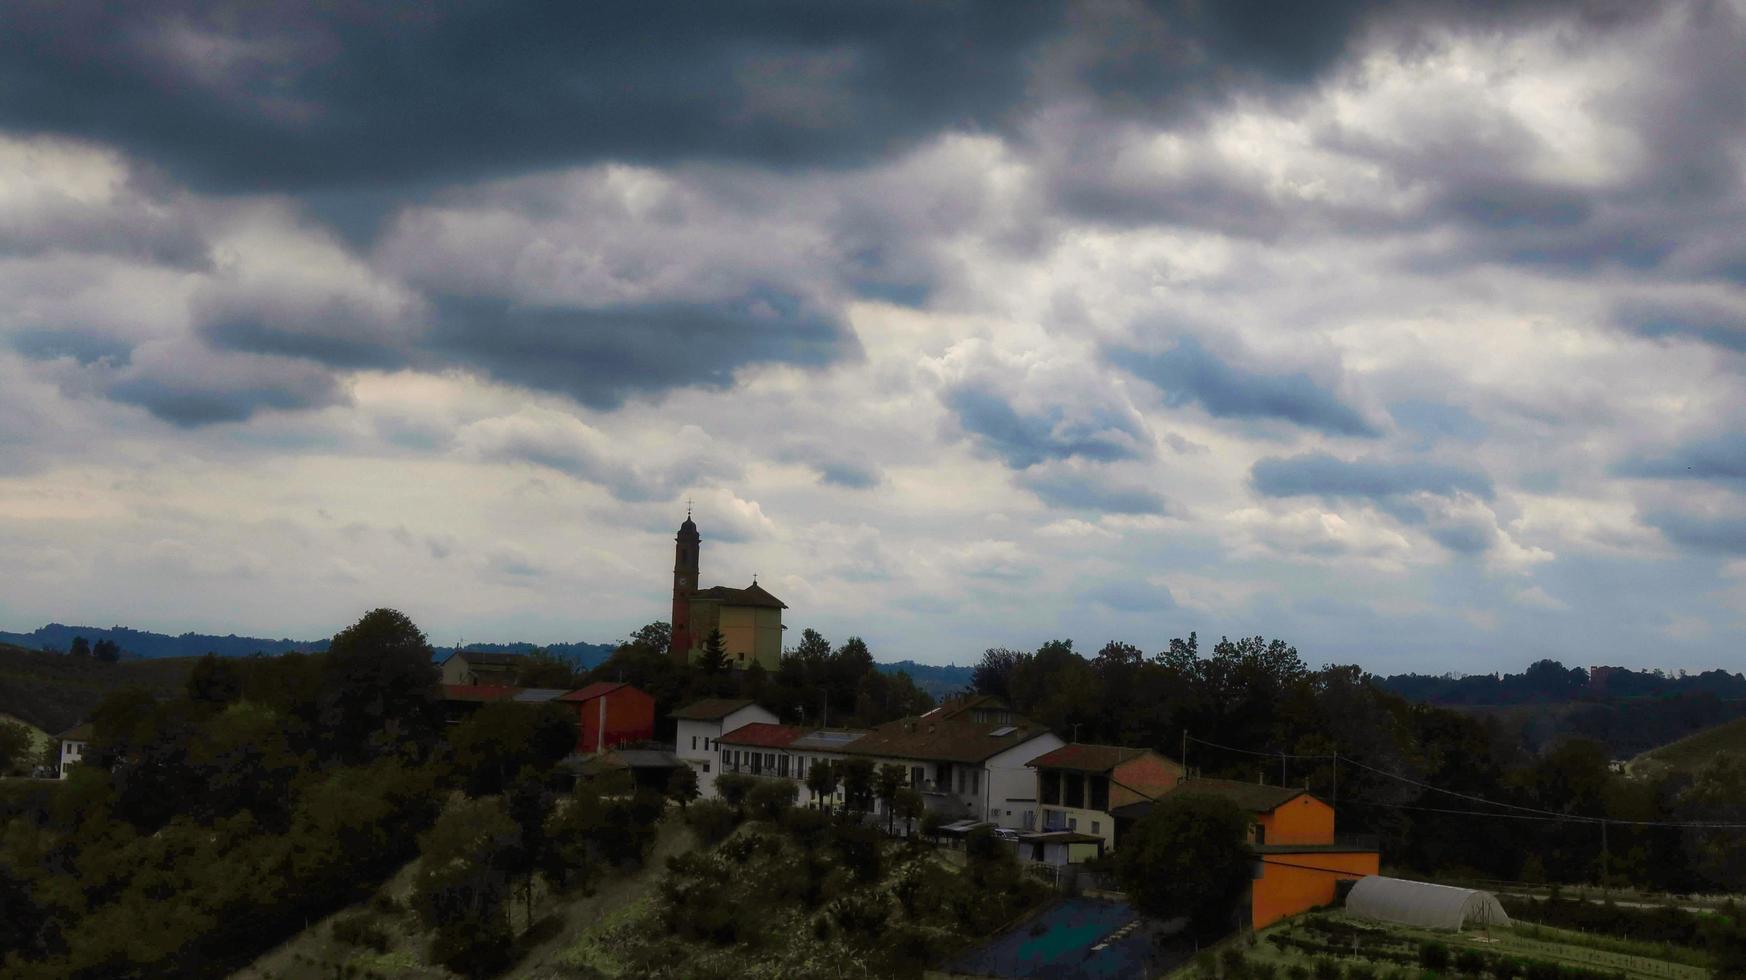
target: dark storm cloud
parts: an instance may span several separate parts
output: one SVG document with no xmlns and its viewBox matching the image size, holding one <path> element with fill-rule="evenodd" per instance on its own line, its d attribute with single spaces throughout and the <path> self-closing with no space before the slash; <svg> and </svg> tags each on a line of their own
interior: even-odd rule
<svg viewBox="0 0 1746 980">
<path fill-rule="evenodd" d="M 1102 513 L 1148 515 L 1165 514 L 1170 504 L 1163 495 L 1147 488 L 1114 483 L 1105 473 L 1077 470 L 1054 471 L 1039 470 L 1021 474 L 1017 481 L 1051 508 L 1092 511 Z"/>
<path fill-rule="evenodd" d="M 1258 460 L 1251 469 L 1251 484 L 1257 492 L 1270 497 L 1314 496 L 1334 498 L 1362 498 L 1380 501 L 1421 492 L 1445 497 L 1464 492 L 1488 500 L 1493 494 L 1492 480 L 1481 471 L 1428 461 L 1396 462 L 1370 458 L 1347 461 L 1322 453 L 1310 453 L 1292 457 L 1269 457 Z"/>
<path fill-rule="evenodd" d="M 180 360 L 162 359 L 128 369 L 105 387 L 104 394 L 112 400 L 141 407 L 158 418 L 184 428 L 244 421 L 263 411 L 316 409 L 341 402 L 346 395 L 335 377 L 312 365 L 296 362 L 256 364 L 242 371 L 208 370 L 197 355 Z"/>
<path fill-rule="evenodd" d="M 1645 337 L 1664 339 L 1690 339 L 1738 352 L 1746 352 L 1746 313 L 1720 304 L 1699 300 L 1663 301 L 1639 301 L 1623 303 L 1615 312 L 1615 320 L 1626 329 Z"/>
<path fill-rule="evenodd" d="M 859 352 L 857 341 L 840 321 L 786 294 L 760 291 L 730 302 L 653 304 L 587 309 L 524 306 L 502 299 L 450 297 L 439 301 L 441 309 L 426 348 L 447 360 L 474 367 L 500 380 L 564 394 L 593 409 L 613 409 L 635 394 L 654 394 L 678 386 L 727 388 L 736 369 L 769 361 L 815 367 Z"/>
<path fill-rule="evenodd" d="M 942 129 L 994 120 L 1023 92 L 1026 57 L 1061 23 L 1058 6 L 996 3 L 535 4 L 368 5 L 147 3 L 120 5 L 20 2 L 0 12 L 0 127 L 71 134 L 111 142 L 162 163 L 200 186 L 230 189 L 295 188 L 463 176 L 601 158 L 662 162 L 679 158 L 739 159 L 778 165 L 855 162 L 890 152 Z"/>
<path fill-rule="evenodd" d="M 1037 413 L 1024 413 L 1015 408 L 1007 396 L 986 382 L 966 382 L 949 389 L 942 398 L 946 407 L 955 414 L 961 426 L 1014 469 L 1023 469 L 1046 461 L 1076 458 L 1105 462 L 1141 458 L 1149 454 L 1150 441 L 1137 417 L 1094 406 L 1077 415 L 1068 413 L 1061 405 L 1052 405 Z"/>
<path fill-rule="evenodd" d="M 1167 405 L 1178 406 L 1197 401 L 1210 415 L 1223 418 L 1276 419 L 1335 435 L 1374 437 L 1380 433 L 1356 411 L 1305 373 L 1265 374 L 1230 365 L 1205 349 L 1196 339 L 1185 337 L 1164 353 L 1152 354 L 1120 349 L 1109 351 L 1105 358 L 1112 364 L 1122 366 L 1163 390 Z"/>
<path fill-rule="evenodd" d="M 65 357 L 85 365 L 102 361 L 125 363 L 130 355 L 133 344 L 108 334 L 70 327 L 52 329 L 44 328 L 17 330 L 8 337 L 11 346 L 22 355 L 33 360 L 51 360 Z"/>
<path fill-rule="evenodd" d="M 1735 482 L 1746 482 L 1746 434 L 1731 432 L 1712 437 L 1686 442 L 1664 453 L 1624 461 L 1613 469 L 1619 476 Z"/>
<path fill-rule="evenodd" d="M 826 461 L 816 465 L 820 481 L 826 484 L 849 489 L 870 489 L 883 483 L 884 478 L 878 467 L 868 464 L 846 461 Z"/>
<path fill-rule="evenodd" d="M 1746 513 L 1739 512 L 1720 514 L 1670 510 L 1656 510 L 1643 514 L 1644 522 L 1658 530 L 1672 542 L 1697 550 L 1730 554 L 1746 554 Z"/>
</svg>

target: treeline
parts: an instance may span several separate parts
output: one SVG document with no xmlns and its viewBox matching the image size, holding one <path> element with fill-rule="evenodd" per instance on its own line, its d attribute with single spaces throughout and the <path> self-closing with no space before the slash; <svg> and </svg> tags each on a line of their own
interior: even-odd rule
<svg viewBox="0 0 1746 980">
<path fill-rule="evenodd" d="M 973 671 L 973 689 L 1002 696 L 1027 715 L 1081 741 L 1151 747 L 1175 759 L 1186 753 L 1188 765 L 1202 774 L 1305 787 L 1338 804 L 1340 831 L 1377 834 L 1388 863 L 1425 872 L 1484 878 L 1580 882 L 1606 880 L 1671 891 L 1746 888 L 1746 836 L 1736 831 L 1647 826 L 1642 823 L 1746 823 L 1746 759 L 1723 756 L 1695 774 L 1667 772 L 1636 780 L 1610 772 L 1608 752 L 1598 743 L 1571 739 L 1544 753 L 1529 752 L 1498 720 L 1415 702 L 1387 690 L 1355 665 L 1310 669 L 1288 643 L 1260 638 L 1222 639 L 1204 656 L 1194 634 L 1149 657 L 1132 644 L 1112 642 L 1088 658 L 1066 641 L 1053 641 L 1032 652 L 991 648 Z"/>
<path fill-rule="evenodd" d="M 604 662 L 590 670 L 575 672 L 570 681 L 578 686 L 598 681 L 618 681 L 633 684 L 655 697 L 657 739 L 671 741 L 675 724 L 668 716 L 672 709 L 702 698 L 731 697 L 754 699 L 787 723 L 838 727 L 871 726 L 933 708 L 935 700 L 916 686 L 907 673 L 880 671 L 866 642 L 853 636 L 836 646 L 814 630 L 805 629 L 796 648 L 785 655 L 774 672 L 755 664 L 747 669 L 715 669 L 676 664 L 669 655 L 670 624 L 658 621 L 637 631 Z M 550 674 L 529 675 L 528 679 L 556 679 Z"/>
<path fill-rule="evenodd" d="M 1669 698 L 1703 696 L 1723 700 L 1746 699 L 1746 676 L 1717 669 L 1695 674 L 1668 674 L 1662 671 L 1639 671 L 1621 667 L 1569 668 L 1555 660 L 1540 660 L 1522 672 L 1460 676 L 1448 675 L 1401 674 L 1378 678 L 1379 685 L 1408 699 L 1443 705 L 1498 706 L 1643 698 Z"/>
</svg>

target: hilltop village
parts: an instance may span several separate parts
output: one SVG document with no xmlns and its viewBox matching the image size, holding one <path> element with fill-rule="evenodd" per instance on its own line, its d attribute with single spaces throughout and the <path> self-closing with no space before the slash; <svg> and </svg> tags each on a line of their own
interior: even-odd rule
<svg viewBox="0 0 1746 980">
<path fill-rule="evenodd" d="M 646 625 L 590 670 L 537 651 L 433 650 L 406 616 L 379 608 L 335 636 L 325 652 L 188 661 L 179 689 L 118 688 L 50 746 L 39 778 L 0 781 L 1 964 L 7 977 L 317 976 L 998 977 L 1375 977 L 1390 969 L 1486 979 L 1746 976 L 1746 926 L 1727 899 L 1636 910 L 1567 896 L 1560 887 L 1635 888 L 1634 894 L 1737 890 L 1745 778 L 1726 724 L 1624 766 L 1581 738 L 1529 753 L 1493 723 L 1389 694 L 1355 667 L 1308 668 L 1282 640 L 1222 639 L 1207 653 L 1193 634 L 1154 656 L 1114 641 L 1088 659 L 1060 640 L 1032 652 L 989 649 L 964 689 L 935 700 L 852 637 L 834 646 L 810 628 L 785 643 L 787 604 L 759 584 L 702 586 L 702 534 L 689 513 L 675 537 L 670 621 Z M 38 652 L 20 664 L 113 673 L 126 665 Z M 1592 679 L 1558 675 L 1559 685 L 1592 690 Z"/>
</svg>

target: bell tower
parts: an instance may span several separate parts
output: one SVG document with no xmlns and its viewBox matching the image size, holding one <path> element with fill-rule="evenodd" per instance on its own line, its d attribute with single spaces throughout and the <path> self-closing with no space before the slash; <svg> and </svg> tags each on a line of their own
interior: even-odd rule
<svg viewBox="0 0 1746 980">
<path fill-rule="evenodd" d="M 676 536 L 671 627 L 671 645 L 669 653 L 678 664 L 686 663 L 693 642 L 690 626 L 690 598 L 698 589 L 700 537 L 688 504 L 687 516 Z"/>
</svg>

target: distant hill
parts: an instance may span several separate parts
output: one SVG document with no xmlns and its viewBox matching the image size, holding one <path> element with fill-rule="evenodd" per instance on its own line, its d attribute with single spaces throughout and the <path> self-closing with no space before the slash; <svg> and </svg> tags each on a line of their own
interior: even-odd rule
<svg viewBox="0 0 1746 980">
<path fill-rule="evenodd" d="M 194 658 L 165 658 L 109 663 L 30 650 L 0 643 L 0 714 L 10 715 L 50 734 L 60 733 L 85 719 L 106 694 L 124 687 L 138 686 L 169 695 L 181 691 Z"/>
<path fill-rule="evenodd" d="M 81 636 L 94 645 L 99 639 L 109 639 L 118 645 L 124 658 L 152 659 L 174 657 L 198 657 L 210 652 L 223 656 L 247 656 L 255 653 L 316 652 L 326 651 L 328 639 L 308 641 L 186 633 L 176 636 L 137 630 L 121 626 L 103 628 L 52 623 L 28 633 L 0 633 L 0 643 L 8 643 L 28 649 L 64 652 L 70 648 L 75 637 Z"/>
<path fill-rule="evenodd" d="M 527 654 L 542 649 L 560 658 L 574 661 L 584 668 L 592 668 L 607 660 L 616 648 L 616 644 L 603 644 L 580 642 L 542 645 L 524 642 L 508 643 L 465 643 L 463 649 L 467 651 L 494 653 Z M 448 655 L 448 650 L 438 650 L 439 659 Z"/>
<path fill-rule="evenodd" d="M 1627 759 L 1734 719 L 1746 718 L 1746 677 L 1718 669 L 1695 674 L 1670 674 L 1613 667 L 1567 668 L 1557 661 L 1543 660 L 1516 674 L 1458 676 L 1409 674 L 1375 678 L 1378 685 L 1403 697 L 1495 718 L 1517 734 L 1525 747 L 1535 752 L 1572 738 L 1590 739 L 1604 744 L 1615 759 Z"/>
<path fill-rule="evenodd" d="M 1646 752 L 1633 760 L 1633 765 L 1645 762 L 1657 762 L 1680 770 L 1695 771 L 1717 756 L 1724 754 L 1746 755 L 1746 716 L 1710 728 Z"/>
<path fill-rule="evenodd" d="M 877 669 L 888 674 L 905 672 L 917 686 L 938 701 L 949 695 L 969 688 L 974 668 L 952 665 L 932 665 L 906 660 L 893 663 L 875 663 Z"/>
</svg>

